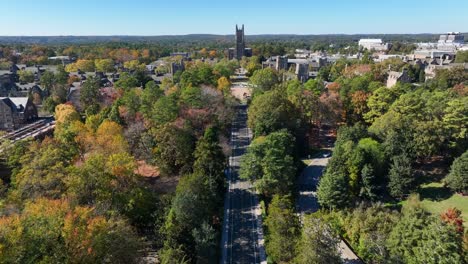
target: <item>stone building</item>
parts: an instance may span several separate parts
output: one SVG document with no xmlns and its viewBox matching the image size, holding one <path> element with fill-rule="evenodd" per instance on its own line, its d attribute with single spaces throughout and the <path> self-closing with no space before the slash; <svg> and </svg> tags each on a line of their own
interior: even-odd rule
<svg viewBox="0 0 468 264">
<path fill-rule="evenodd" d="M 398 82 L 403 83 L 409 83 L 411 82 L 411 78 L 408 75 L 406 70 L 404 70 L 401 72 L 391 71 L 388 73 L 387 84 L 386 83 L 387 88 L 390 88 L 397 84 Z"/>
<path fill-rule="evenodd" d="M 35 120 L 38 118 L 38 114 L 36 106 L 32 102 L 28 97 L 0 97 L 0 130 L 13 130 L 17 128 L 21 125 Z"/>
<path fill-rule="evenodd" d="M 307 64 L 296 64 L 296 69 L 295 73 L 297 77 L 297 78 L 300 82 L 304 83 L 308 80 L 309 76 L 309 65 Z"/>
</svg>

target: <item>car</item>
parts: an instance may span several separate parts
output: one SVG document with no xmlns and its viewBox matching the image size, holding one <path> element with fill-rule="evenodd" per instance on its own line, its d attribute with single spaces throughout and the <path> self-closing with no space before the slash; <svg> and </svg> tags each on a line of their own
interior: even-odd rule
<svg viewBox="0 0 468 264">
<path fill-rule="evenodd" d="M 327 158 L 331 156 L 331 154 L 330 153 L 326 153 L 322 155 L 324 156 L 322 157 Z"/>
</svg>

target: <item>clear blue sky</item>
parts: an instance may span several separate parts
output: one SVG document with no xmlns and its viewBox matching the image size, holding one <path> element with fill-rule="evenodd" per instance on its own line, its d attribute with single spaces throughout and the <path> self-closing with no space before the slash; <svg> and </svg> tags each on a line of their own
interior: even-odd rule
<svg viewBox="0 0 468 264">
<path fill-rule="evenodd" d="M 200 33 L 221 34 L 233 34 L 233 29 L 236 23 L 246 25 L 246 34 L 332 34 L 343 33 L 347 34 L 360 33 L 437 33 L 449 31 L 457 31 L 468 32 L 468 0 L 299 0 L 144 0 L 0 0 L 0 35 L 171 35 Z"/>
</svg>

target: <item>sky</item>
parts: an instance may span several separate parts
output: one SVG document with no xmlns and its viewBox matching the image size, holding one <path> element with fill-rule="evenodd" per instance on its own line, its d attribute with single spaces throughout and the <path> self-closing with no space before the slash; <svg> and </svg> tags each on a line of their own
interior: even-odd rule
<svg viewBox="0 0 468 264">
<path fill-rule="evenodd" d="M 468 32 L 468 0 L 282 0 L 120 0 L 0 0 L 0 36 L 41 36 L 64 35 L 172 35 L 195 34 L 234 34 L 235 24 L 245 24 L 247 35 L 264 34 L 305 34 L 410 33 L 440 33 L 450 31 Z"/>
</svg>

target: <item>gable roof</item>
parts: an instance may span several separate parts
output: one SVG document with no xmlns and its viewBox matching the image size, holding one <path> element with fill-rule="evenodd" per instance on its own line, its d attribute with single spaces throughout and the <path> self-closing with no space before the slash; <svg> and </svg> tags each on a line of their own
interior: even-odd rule
<svg viewBox="0 0 468 264">
<path fill-rule="evenodd" d="M 4 102 L 12 108 L 12 110 L 19 112 L 24 112 L 24 111 L 26 108 L 29 98 L 27 97 L 0 97 L 0 100 L 4 101 Z"/>
</svg>

